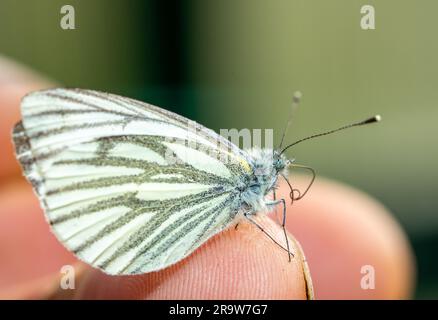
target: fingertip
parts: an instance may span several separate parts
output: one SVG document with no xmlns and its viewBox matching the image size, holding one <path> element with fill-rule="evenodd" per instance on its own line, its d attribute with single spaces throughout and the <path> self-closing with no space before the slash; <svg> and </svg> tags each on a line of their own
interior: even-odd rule
<svg viewBox="0 0 438 320">
<path fill-rule="evenodd" d="M 246 222 L 241 222 L 237 229 L 232 227 L 211 239 L 187 258 L 172 266 L 161 271 L 135 276 L 111 276 L 103 274 L 100 270 L 88 268 L 84 273 L 76 291 L 75 298 L 80 299 L 307 299 L 311 288 L 311 281 L 303 263 L 304 257 L 295 240 L 291 237 L 291 251 L 296 254 L 289 263 L 287 253 L 270 240 L 263 232 Z M 262 216 L 258 218 L 267 230 L 277 238 L 282 237 L 282 229 L 267 217 Z"/>
<path fill-rule="evenodd" d="M 22 283 L 29 283 L 58 271 L 62 265 L 72 263 L 75 259 L 56 239 L 51 232 L 37 199 L 34 194 L 30 185 L 24 181 L 15 179 L 0 187 L 0 288 L 6 288 L 16 285 L 20 288 Z"/>
<path fill-rule="evenodd" d="M 415 279 L 415 263 L 411 248 L 403 230 L 388 210 L 375 199 L 351 187 L 319 177 L 307 196 L 288 208 L 287 226 L 297 237 L 304 247 L 312 272 L 316 294 L 319 299 L 406 299 L 412 296 Z M 368 274 L 363 272 L 367 268 L 372 268 L 373 287 L 363 286 L 363 280 Z M 288 189 L 286 185 L 281 185 L 279 194 L 288 195 Z M 295 182 L 299 185 L 303 179 L 295 177 Z"/>
<path fill-rule="evenodd" d="M 52 85 L 54 81 L 32 69 L 14 60 L 0 54 L 0 87 L 10 86 L 15 85 L 19 85 L 19 86 L 27 84 L 31 87 L 35 87 L 35 91 L 38 87 Z"/>
</svg>

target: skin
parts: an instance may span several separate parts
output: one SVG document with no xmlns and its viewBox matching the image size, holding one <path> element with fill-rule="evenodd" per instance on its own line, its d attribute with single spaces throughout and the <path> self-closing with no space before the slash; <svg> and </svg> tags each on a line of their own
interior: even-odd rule
<svg viewBox="0 0 438 320">
<path fill-rule="evenodd" d="M 244 221 L 239 224 L 237 230 L 233 227 L 211 239 L 193 254 L 170 268 L 139 276 L 109 276 L 76 260 L 53 236 L 30 186 L 23 178 L 12 154 L 10 139 L 10 130 L 19 117 L 19 101 L 22 96 L 32 90 L 53 87 L 49 82 L 5 59 L 0 59 L 0 102 L 3 116 L 0 120 L 0 145 L 3 152 L 0 163 L 0 298 L 5 299 L 248 299 L 305 299 L 309 296 L 305 286 L 310 287 L 310 280 L 305 271 L 305 259 L 294 236 L 300 241 L 306 254 L 313 280 L 316 298 L 385 298 L 410 298 L 414 285 L 414 264 L 411 251 L 403 232 L 387 210 L 375 200 L 351 188 L 318 178 L 309 195 L 288 208 L 287 224 L 291 246 L 295 255 L 289 263 L 287 254 L 255 227 Z M 362 290 L 360 286 L 360 267 L 364 264 L 374 265 L 376 270 L 376 290 Z M 60 290 L 60 268 L 66 264 L 72 264 L 75 268 L 76 290 Z M 280 242 L 284 242 L 282 229 L 269 217 L 259 215 L 258 221 Z M 287 199 L 288 188 L 282 183 L 278 192 Z"/>
<path fill-rule="evenodd" d="M 287 229 L 295 235 L 302 245 L 309 264 L 317 299 L 407 299 L 412 297 L 415 281 L 415 260 L 410 246 L 404 233 L 398 224 L 385 207 L 369 196 L 349 186 L 318 177 L 316 182 L 306 197 L 299 201 L 295 202 L 293 206 L 288 206 Z M 364 275 L 361 271 L 362 266 L 373 266 L 375 275 L 375 290 L 364 290 L 361 286 L 361 280 Z M 305 186 L 304 178 L 290 179 L 297 186 Z M 288 191 L 287 187 L 280 188 L 279 196 L 287 197 Z"/>
</svg>

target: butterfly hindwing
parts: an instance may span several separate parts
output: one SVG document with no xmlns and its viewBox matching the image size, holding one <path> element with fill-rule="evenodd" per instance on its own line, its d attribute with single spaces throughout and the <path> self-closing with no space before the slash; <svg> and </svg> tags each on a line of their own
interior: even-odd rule
<svg viewBox="0 0 438 320">
<path fill-rule="evenodd" d="M 23 99 L 22 106 L 23 121 L 16 125 L 13 133 L 17 156 L 28 179 L 32 184 L 40 200 L 48 221 L 59 240 L 82 260 L 110 274 L 133 274 L 159 270 L 180 260 L 197 248 L 210 237 L 228 226 L 233 220 L 239 208 L 239 200 L 235 188 L 236 183 L 248 175 L 244 152 L 212 131 L 182 117 L 159 108 L 130 99 L 94 91 L 74 89 L 53 89 L 30 94 Z M 192 126 L 195 130 L 187 129 L 187 125 Z"/>
</svg>

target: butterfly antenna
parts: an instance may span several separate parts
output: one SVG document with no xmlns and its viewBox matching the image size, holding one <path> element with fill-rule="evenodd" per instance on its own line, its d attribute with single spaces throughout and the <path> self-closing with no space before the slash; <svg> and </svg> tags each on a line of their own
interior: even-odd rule
<svg viewBox="0 0 438 320">
<path fill-rule="evenodd" d="M 279 147 L 278 146 L 277 150 L 280 150 L 282 146 L 289 127 L 291 125 L 294 113 L 297 108 L 298 107 L 302 97 L 302 95 L 300 91 L 296 91 L 293 95 L 293 98 L 291 110 L 286 124 L 284 129 L 283 132 Z"/>
<path fill-rule="evenodd" d="M 369 124 L 381 121 L 381 115 L 377 115 L 362 121 L 346 125 L 336 129 L 321 133 L 312 135 L 294 142 L 294 143 L 290 144 L 283 149 L 280 153 L 280 155 L 284 153 L 286 150 L 295 145 L 304 141 L 318 137 L 319 137 L 331 134 L 348 128 Z"/>
</svg>

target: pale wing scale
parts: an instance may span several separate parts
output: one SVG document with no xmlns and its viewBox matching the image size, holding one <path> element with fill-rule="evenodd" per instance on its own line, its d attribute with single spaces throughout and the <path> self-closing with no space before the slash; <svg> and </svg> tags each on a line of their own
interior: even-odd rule
<svg viewBox="0 0 438 320">
<path fill-rule="evenodd" d="M 226 228 L 233 220 L 239 208 L 239 202 L 234 183 L 248 174 L 247 155 L 234 145 L 207 128 L 160 108 L 130 99 L 100 92 L 76 89 L 53 89 L 30 94 L 23 99 L 22 106 L 23 120 L 15 126 L 13 134 L 17 157 L 40 199 L 48 220 L 59 240 L 82 260 L 111 274 L 136 274 L 162 269 L 184 258 L 214 234 Z M 227 164 L 216 159 L 218 155 L 231 161 Z M 176 162 L 167 158 L 169 150 L 176 158 Z"/>
</svg>

